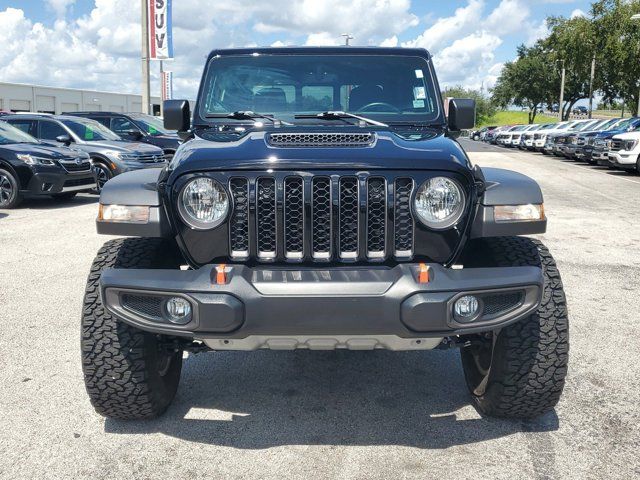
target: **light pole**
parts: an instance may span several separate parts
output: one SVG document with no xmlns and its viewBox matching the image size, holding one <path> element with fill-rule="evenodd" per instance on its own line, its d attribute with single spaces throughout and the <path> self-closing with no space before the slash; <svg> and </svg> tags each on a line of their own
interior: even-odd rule
<svg viewBox="0 0 640 480">
<path fill-rule="evenodd" d="M 149 57 L 148 17 L 148 0 L 141 0 L 141 8 L 142 20 L 141 24 L 142 48 L 142 113 L 149 114 L 150 100 L 150 75 L 149 70 L 150 66 Z"/>
<path fill-rule="evenodd" d="M 640 20 L 640 14 L 635 14 L 631 16 L 631 20 L 633 21 L 637 21 Z M 640 115 L 640 92 L 639 90 L 638 102 L 638 106 L 637 115 Z"/>
<path fill-rule="evenodd" d="M 564 99 L 565 81 L 565 60 L 562 60 L 561 86 L 560 97 L 559 109 L 560 121 L 564 121 L 563 115 L 564 111 L 563 110 Z"/>
<path fill-rule="evenodd" d="M 596 61 L 595 54 L 592 59 L 590 78 L 589 95 L 589 113 L 588 118 L 590 119 L 592 118 L 593 104 L 593 85 L 595 73 L 595 63 Z"/>
<path fill-rule="evenodd" d="M 348 33 L 344 33 L 340 35 L 345 38 L 345 45 L 348 46 L 350 45 L 350 40 L 354 39 L 355 38 Z"/>
</svg>

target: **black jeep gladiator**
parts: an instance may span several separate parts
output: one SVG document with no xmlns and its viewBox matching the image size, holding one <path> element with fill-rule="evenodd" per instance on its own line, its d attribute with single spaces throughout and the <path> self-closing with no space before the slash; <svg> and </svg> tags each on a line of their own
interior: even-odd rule
<svg viewBox="0 0 640 480">
<path fill-rule="evenodd" d="M 256 48 L 213 51 L 208 58 L 192 116 L 188 101 L 167 101 L 164 108 L 166 129 L 179 131 L 184 141 L 167 167 L 126 173 L 107 183 L 101 192 L 97 233 L 130 237 L 107 242 L 97 255 L 89 275 L 82 317 L 82 357 L 85 382 L 92 404 L 101 415 L 123 419 L 152 418 L 165 411 L 177 392 L 184 351 L 383 349 L 399 351 L 459 347 L 470 396 L 482 414 L 524 418 L 537 416 L 555 407 L 563 388 L 568 362 L 568 323 L 566 302 L 558 269 L 544 244 L 522 236 L 546 232 L 542 191 L 532 179 L 511 171 L 473 166 L 455 137 L 474 124 L 475 106 L 472 100 L 453 99 L 444 105 L 429 52 L 420 49 L 339 47 L 335 48 Z"/>
</svg>

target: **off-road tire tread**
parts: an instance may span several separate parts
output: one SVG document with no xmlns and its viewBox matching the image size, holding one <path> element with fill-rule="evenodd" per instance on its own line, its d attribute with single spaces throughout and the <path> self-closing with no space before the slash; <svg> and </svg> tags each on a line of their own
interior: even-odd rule
<svg viewBox="0 0 640 480">
<path fill-rule="evenodd" d="M 477 406 L 482 413 L 492 416 L 518 418 L 533 418 L 548 412 L 557 405 L 564 387 L 568 366 L 569 342 L 568 313 L 562 281 L 553 257 L 542 243 L 534 239 L 518 237 L 501 237 L 484 240 L 484 246 L 496 267 L 521 266 L 542 266 L 545 284 L 541 304 L 535 313 L 524 319 L 501 329 L 497 340 L 488 384 L 482 396 L 473 395 Z"/>
<path fill-rule="evenodd" d="M 117 419 L 146 419 L 156 417 L 164 412 L 174 398 L 179 380 L 182 361 L 182 352 L 176 352 L 166 377 L 160 377 L 155 369 L 156 336 L 133 327 L 108 314 L 102 303 L 99 288 L 101 272 L 107 268 L 169 268 L 175 265 L 175 256 L 162 239 L 146 238 L 129 238 L 108 241 L 99 251 L 92 265 L 87 283 L 82 314 L 82 333 L 81 337 L 82 365 L 86 388 L 92 404 L 97 412 L 104 416 Z"/>
</svg>

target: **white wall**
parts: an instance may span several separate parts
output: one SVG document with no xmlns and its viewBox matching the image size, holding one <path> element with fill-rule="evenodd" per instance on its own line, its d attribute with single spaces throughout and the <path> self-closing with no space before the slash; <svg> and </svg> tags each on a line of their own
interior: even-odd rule
<svg viewBox="0 0 640 480">
<path fill-rule="evenodd" d="M 0 110 L 20 110 L 38 112 L 52 112 L 59 114 L 67 111 L 90 110 L 128 112 L 140 112 L 142 104 L 140 95 L 135 95 L 106 92 L 47 87 L 31 85 L 6 83 L 0 82 Z M 160 105 L 160 97 L 152 97 L 151 104 Z"/>
</svg>

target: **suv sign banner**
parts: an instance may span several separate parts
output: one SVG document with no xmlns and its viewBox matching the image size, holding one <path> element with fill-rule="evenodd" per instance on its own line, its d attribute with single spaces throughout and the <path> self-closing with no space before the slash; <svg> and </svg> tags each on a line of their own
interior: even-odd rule
<svg viewBox="0 0 640 480">
<path fill-rule="evenodd" d="M 150 40 L 150 59 L 155 60 L 164 60 L 173 58 L 171 0 L 148 0 L 149 42 Z"/>
</svg>

